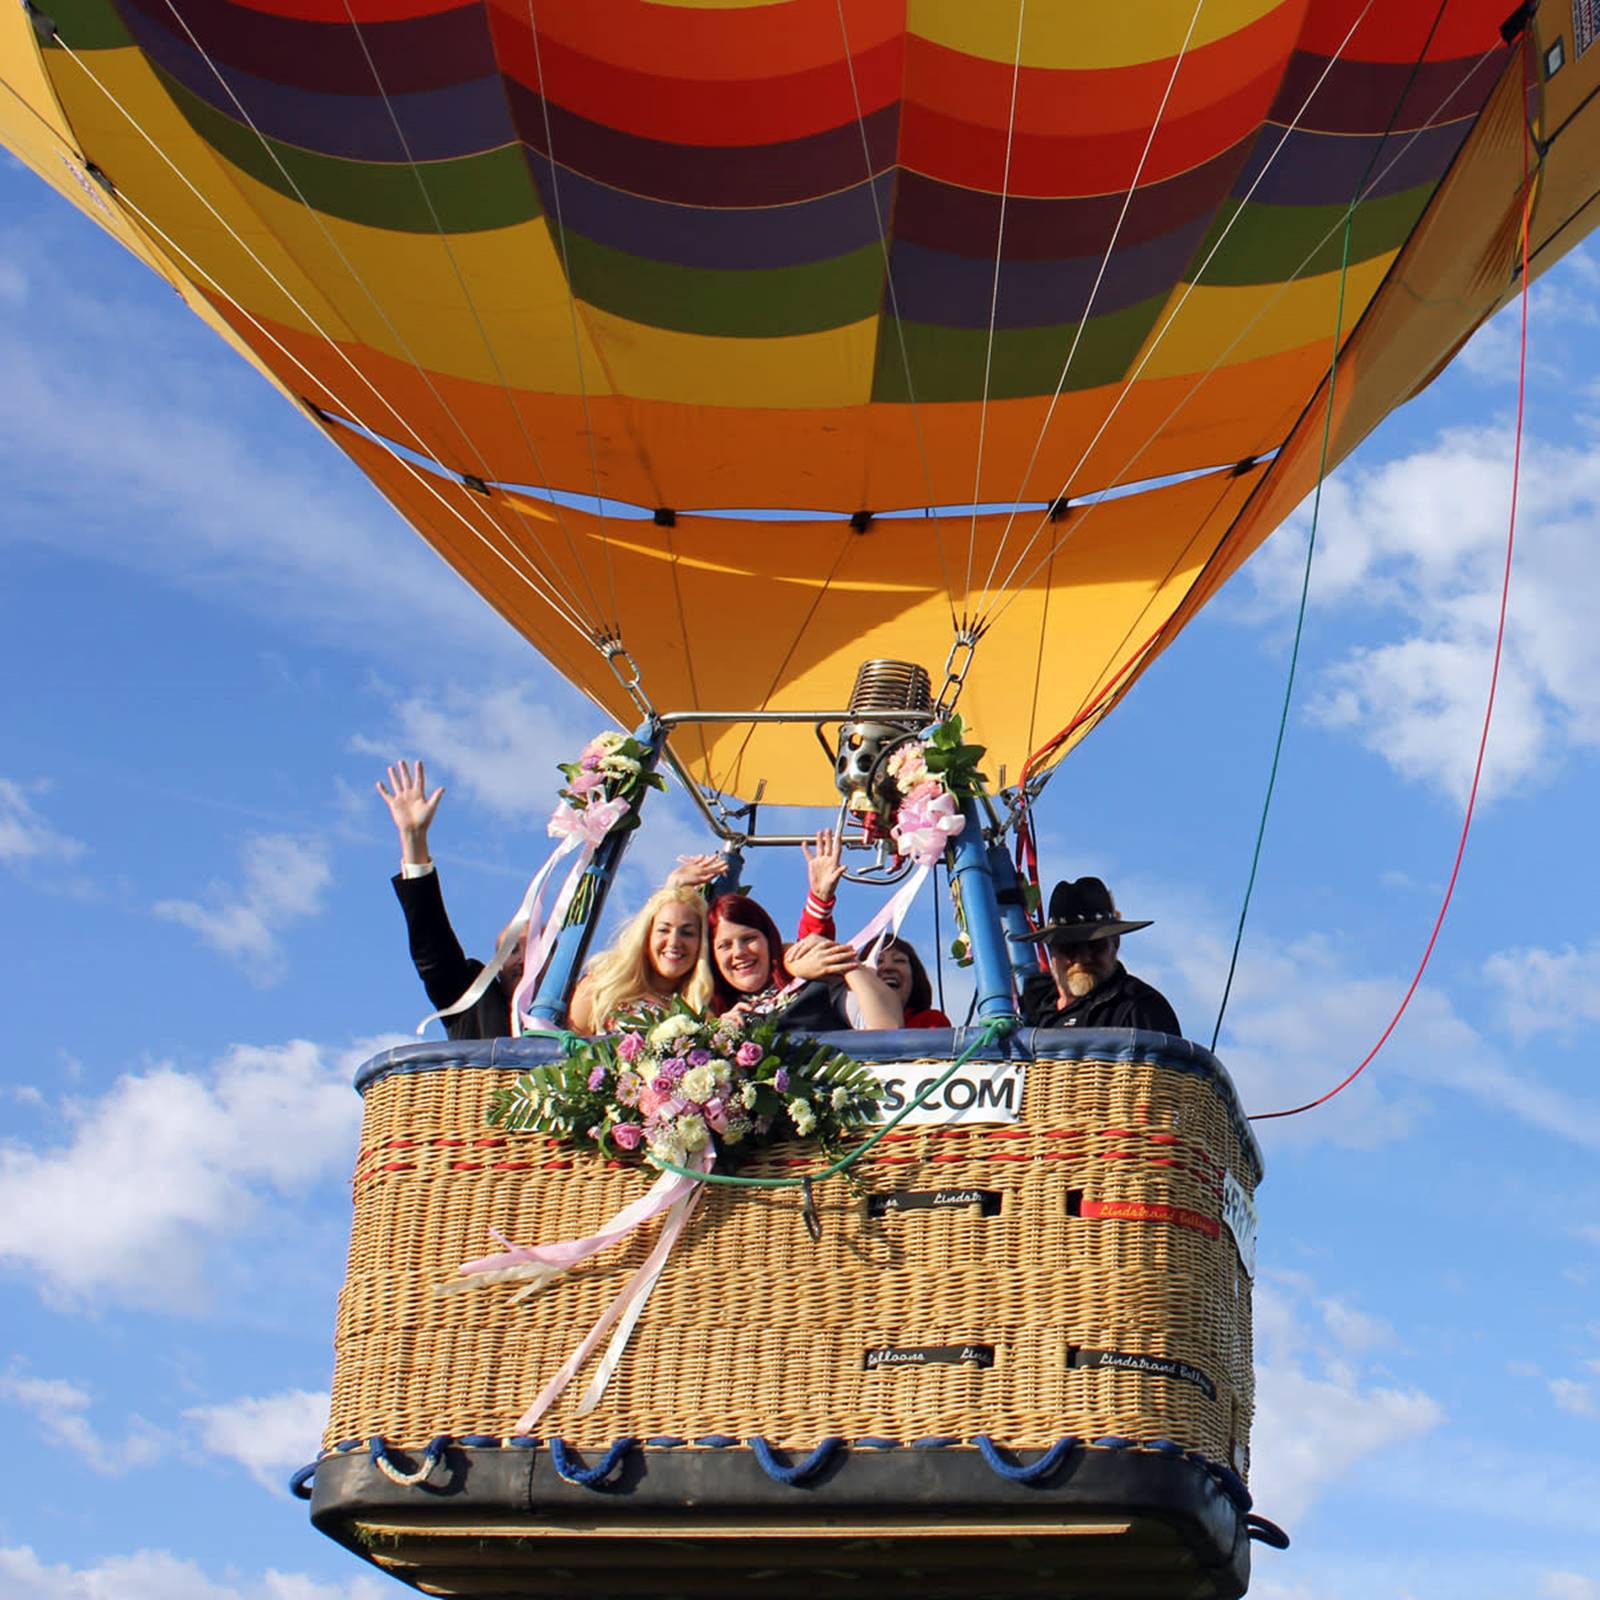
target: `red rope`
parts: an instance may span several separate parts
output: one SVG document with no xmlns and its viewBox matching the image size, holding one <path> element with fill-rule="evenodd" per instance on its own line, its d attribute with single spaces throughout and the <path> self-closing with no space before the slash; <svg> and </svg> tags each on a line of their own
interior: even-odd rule
<svg viewBox="0 0 1600 1600">
<path fill-rule="evenodd" d="M 1426 946 L 1414 976 L 1390 1022 L 1367 1055 L 1340 1083 L 1315 1099 L 1287 1110 L 1253 1114 L 1248 1121 L 1267 1120 L 1296 1115 L 1324 1104 L 1350 1085 L 1381 1051 L 1405 1013 L 1427 967 L 1453 897 L 1473 818 L 1493 712 L 1504 641 L 1514 546 L 1524 412 L 1527 333 L 1529 238 L 1533 189 L 1528 180 L 1525 163 L 1526 192 L 1521 230 L 1522 283 L 1521 288 L 1521 341 L 1510 510 L 1498 623 L 1487 703 L 1464 820 L 1446 890 Z M 1526 120 L 1524 116 L 1524 136 L 1526 145 Z"/>
</svg>

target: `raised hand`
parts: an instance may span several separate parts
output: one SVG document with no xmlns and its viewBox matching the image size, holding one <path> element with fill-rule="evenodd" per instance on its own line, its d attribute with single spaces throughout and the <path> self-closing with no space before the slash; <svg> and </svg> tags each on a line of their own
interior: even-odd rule
<svg viewBox="0 0 1600 1600">
<path fill-rule="evenodd" d="M 719 853 L 678 856 L 678 864 L 668 875 L 665 881 L 667 887 L 701 887 L 717 879 L 726 869 L 726 858 Z"/>
<path fill-rule="evenodd" d="M 810 981 L 842 978 L 861 967 L 859 956 L 852 946 L 834 941 L 819 935 L 810 935 L 789 946 L 784 953 L 784 964 L 792 976 Z"/>
<path fill-rule="evenodd" d="M 427 842 L 428 831 L 444 792 L 443 785 L 428 795 L 423 762 L 419 760 L 414 767 L 402 760 L 386 768 L 388 787 L 380 780 L 374 786 L 386 804 L 401 840 L 403 862 L 426 864 L 430 859 Z"/>
<path fill-rule="evenodd" d="M 842 860 L 842 840 L 831 828 L 817 831 L 813 846 L 801 845 L 802 852 L 806 859 L 810 890 L 817 899 L 825 903 L 833 900 L 844 870 Z"/>
</svg>

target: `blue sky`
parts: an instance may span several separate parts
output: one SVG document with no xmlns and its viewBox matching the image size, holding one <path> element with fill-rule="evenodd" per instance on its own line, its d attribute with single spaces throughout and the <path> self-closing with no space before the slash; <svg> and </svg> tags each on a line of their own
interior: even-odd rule
<svg viewBox="0 0 1600 1600">
<path fill-rule="evenodd" d="M 359 1106 L 349 1076 L 374 1046 L 406 1036 L 424 1009 L 389 886 L 397 850 L 372 784 L 389 757 L 420 754 L 449 789 L 433 839 L 452 913 L 469 947 L 484 949 L 544 851 L 552 767 L 599 727 L 596 716 L 466 591 L 320 438 L 101 234 L 6 159 L 0 165 L 0 422 L 9 444 L 0 651 L 8 705 L 0 764 L 0 894 L 12 1035 L 0 1069 L 1 1591 L 33 1600 L 362 1600 L 398 1590 L 316 1535 L 281 1480 L 314 1453 L 324 1410 Z M 1592 1068 L 1600 1038 L 1600 881 L 1591 844 L 1600 724 L 1600 384 L 1600 253 L 1591 246 L 1535 289 L 1521 524 L 1508 648 L 1482 803 L 1452 913 L 1412 1010 L 1365 1078 L 1318 1113 L 1265 1125 L 1254 1484 L 1259 1507 L 1296 1536 L 1291 1553 L 1259 1552 L 1253 1594 L 1272 1600 L 1600 1600 L 1595 1429 L 1600 1416 L 1600 1096 Z M 1516 341 L 1514 311 L 1480 333 L 1445 378 L 1403 411 L 1327 486 L 1295 709 L 1251 922 L 1220 1049 L 1252 1111 L 1296 1104 L 1338 1081 L 1382 1032 L 1423 950 L 1454 851 L 1487 683 L 1509 490 Z M 1124 947 L 1130 966 L 1165 989 L 1194 1037 L 1210 1038 L 1270 757 L 1308 521 L 1302 510 L 1063 769 L 1041 810 L 1046 876 L 1099 872 L 1149 928 Z M 697 837 L 681 799 L 659 809 L 617 898 L 626 903 Z M 753 880 L 786 921 L 801 896 L 795 865 L 764 857 Z"/>
</svg>

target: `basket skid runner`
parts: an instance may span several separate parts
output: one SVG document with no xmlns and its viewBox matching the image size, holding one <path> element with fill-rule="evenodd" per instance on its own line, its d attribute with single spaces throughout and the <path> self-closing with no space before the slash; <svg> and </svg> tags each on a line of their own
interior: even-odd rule
<svg viewBox="0 0 1600 1600">
<path fill-rule="evenodd" d="M 316 1525 L 387 1572 L 430 1593 L 460 1597 L 730 1594 L 756 1584 L 769 1594 L 794 1594 L 812 1582 L 831 1595 L 1049 1595 L 1058 1597 L 1175 1596 L 1222 1600 L 1245 1593 L 1251 1537 L 1273 1537 L 1275 1529 L 1247 1513 L 1244 1489 L 1176 1449 L 1144 1450 L 1121 1440 L 1020 1453 L 950 1445 L 819 1449 L 820 1465 L 792 1482 L 772 1474 L 793 1471 L 763 1445 L 637 1446 L 578 1458 L 556 1441 L 516 1445 L 438 1445 L 426 1480 L 412 1485 L 395 1480 L 428 1454 L 384 1450 L 392 1477 L 364 1446 L 323 1458 L 317 1469 L 311 1508 Z M 598 1465 L 608 1469 L 604 1482 L 576 1482 Z"/>
<path fill-rule="evenodd" d="M 719 1594 L 757 1584 L 773 1593 L 1060 1596 L 1232 1597 L 1246 1590 L 1251 1539 L 1282 1540 L 1249 1499 L 1251 1200 L 1261 1159 L 1223 1068 L 1202 1048 L 1161 1034 L 1023 1031 L 985 1046 L 920 1114 L 882 1140 L 846 1181 L 817 1185 L 810 1217 L 800 1190 L 708 1189 L 598 1406 L 563 1397 L 528 1436 L 511 1431 L 528 1400 L 648 1251 L 650 1238 L 629 1240 L 518 1305 L 503 1284 L 442 1297 L 436 1290 L 495 1230 L 516 1241 L 568 1237 L 590 1229 L 650 1186 L 651 1170 L 488 1128 L 482 1112 L 493 1089 L 558 1047 L 544 1039 L 404 1047 L 370 1061 L 358 1081 L 366 1100 L 349 1276 L 341 1299 L 332 1413 L 322 1458 L 299 1476 L 319 1528 L 423 1592 L 454 1596 Z M 911 1097 L 972 1041 L 959 1030 L 852 1036 L 894 1096 Z M 814 1150 L 779 1144 L 749 1160 L 751 1174 L 796 1174 L 819 1165 Z"/>
</svg>

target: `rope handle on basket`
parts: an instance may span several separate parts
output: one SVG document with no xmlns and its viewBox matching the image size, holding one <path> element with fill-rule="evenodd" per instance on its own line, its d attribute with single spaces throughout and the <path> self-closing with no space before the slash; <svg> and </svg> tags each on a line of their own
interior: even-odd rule
<svg viewBox="0 0 1600 1600">
<path fill-rule="evenodd" d="M 1081 1446 L 1082 1440 L 1074 1435 L 1060 1438 L 1034 1462 L 1026 1464 L 1007 1461 L 1001 1454 L 993 1439 L 986 1434 L 974 1435 L 973 1441 L 978 1447 L 987 1465 L 1000 1476 L 1010 1481 L 1027 1484 L 1039 1482 L 1053 1474 L 1070 1453 Z"/>
<path fill-rule="evenodd" d="M 297 1469 L 289 1478 L 287 1486 L 290 1492 L 294 1497 L 309 1501 L 313 1497 L 311 1484 L 319 1463 L 314 1461 Z"/>
<path fill-rule="evenodd" d="M 440 1435 L 429 1441 L 417 1466 L 411 1472 L 403 1472 L 391 1459 L 389 1447 L 381 1437 L 376 1437 L 371 1441 L 370 1458 L 374 1466 L 395 1484 L 403 1486 L 418 1486 L 425 1482 L 444 1458 L 446 1449 L 452 1440 L 450 1435 Z"/>
<path fill-rule="evenodd" d="M 828 1436 L 823 1439 L 803 1461 L 787 1466 L 778 1461 L 768 1441 L 763 1437 L 751 1437 L 747 1442 L 757 1462 L 770 1479 L 780 1484 L 791 1486 L 801 1484 L 819 1472 L 830 1460 L 843 1443 L 842 1436 Z"/>
<path fill-rule="evenodd" d="M 862 1143 L 826 1167 L 810 1173 L 784 1177 L 762 1178 L 704 1172 L 670 1162 L 652 1153 L 648 1158 L 651 1164 L 664 1172 L 697 1179 L 705 1183 L 773 1189 L 799 1187 L 809 1191 L 809 1186 L 848 1170 L 878 1142 L 924 1104 L 963 1066 L 979 1051 L 992 1045 L 1021 1026 L 1018 1016 L 1008 1014 L 989 1019 L 983 1026 L 978 1038 L 957 1056 L 943 1073 L 931 1080 L 888 1121 L 877 1127 Z"/>
<path fill-rule="evenodd" d="M 614 1441 L 606 1453 L 594 1466 L 585 1468 L 569 1453 L 569 1448 L 561 1438 L 551 1438 L 549 1445 L 552 1466 L 563 1480 L 585 1488 L 597 1489 L 603 1487 L 611 1476 L 623 1463 L 628 1453 L 638 1442 L 635 1437 L 623 1437 Z"/>
</svg>

